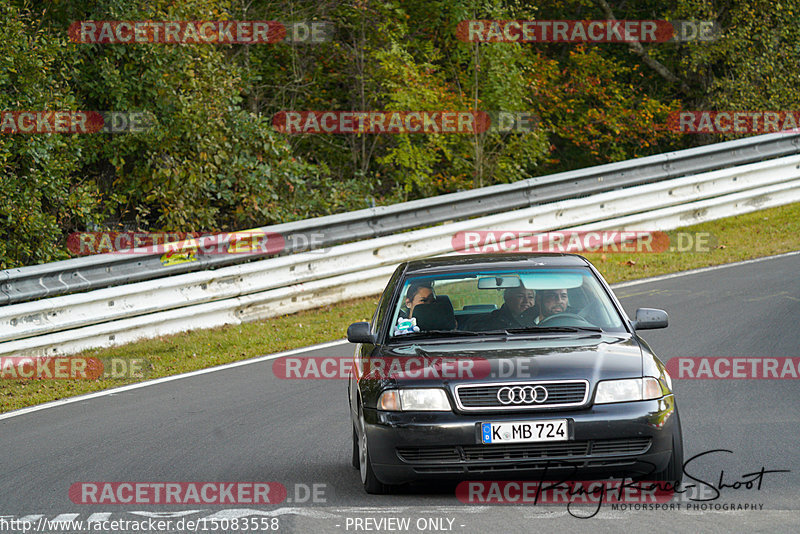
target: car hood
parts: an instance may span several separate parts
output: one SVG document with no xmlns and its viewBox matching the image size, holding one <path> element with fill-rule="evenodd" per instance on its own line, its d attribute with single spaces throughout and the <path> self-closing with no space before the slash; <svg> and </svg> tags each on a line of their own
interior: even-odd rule
<svg viewBox="0 0 800 534">
<path fill-rule="evenodd" d="M 478 342 L 415 343 L 398 346 L 386 346 L 371 358 L 382 362 L 373 362 L 373 368 L 380 367 L 382 377 L 408 385 L 423 384 L 430 386 L 432 382 L 451 384 L 486 382 L 587 379 L 592 384 L 605 379 L 642 377 L 642 351 L 636 339 L 629 335 L 618 336 L 600 335 L 525 339 L 482 340 Z"/>
</svg>

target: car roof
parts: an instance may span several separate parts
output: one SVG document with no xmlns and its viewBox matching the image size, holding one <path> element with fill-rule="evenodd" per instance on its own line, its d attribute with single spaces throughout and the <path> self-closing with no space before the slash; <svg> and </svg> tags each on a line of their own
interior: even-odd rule
<svg viewBox="0 0 800 534">
<path fill-rule="evenodd" d="M 551 253 L 512 253 L 508 254 L 469 254 L 440 256 L 407 262 L 405 271 L 406 275 L 413 274 L 431 274 L 436 273 L 480 270 L 507 269 L 512 270 L 542 267 L 588 267 L 589 263 L 585 258 L 573 254 Z"/>
</svg>

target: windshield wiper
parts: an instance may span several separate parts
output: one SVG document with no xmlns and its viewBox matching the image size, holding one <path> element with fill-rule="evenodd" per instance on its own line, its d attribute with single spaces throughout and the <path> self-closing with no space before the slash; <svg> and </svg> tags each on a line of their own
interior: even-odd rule
<svg viewBox="0 0 800 534">
<path fill-rule="evenodd" d="M 424 330 L 426 331 L 403 333 L 405 334 L 397 334 L 392 336 L 391 339 L 394 340 L 417 339 L 429 337 L 454 337 L 477 336 L 483 335 L 484 332 L 463 331 L 457 330 Z"/>
<path fill-rule="evenodd" d="M 533 326 L 529 327 L 480 331 L 442 330 L 429 330 L 396 335 L 392 336 L 391 341 L 413 340 L 431 338 L 429 339 L 452 337 L 461 337 L 495 335 L 504 335 L 524 333 L 576 333 L 580 332 L 603 333 L 602 329 L 598 327 L 585 327 L 581 326 L 573 327 L 564 327 Z"/>
<path fill-rule="evenodd" d="M 507 332 L 512 333 L 526 333 L 549 332 L 563 332 L 570 333 L 583 332 L 602 333 L 604 329 L 594 326 L 532 326 L 528 327 L 507 329 Z"/>
</svg>

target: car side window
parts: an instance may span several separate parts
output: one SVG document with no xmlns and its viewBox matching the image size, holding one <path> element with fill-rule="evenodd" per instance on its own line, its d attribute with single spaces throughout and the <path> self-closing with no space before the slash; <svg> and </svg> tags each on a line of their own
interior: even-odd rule
<svg viewBox="0 0 800 534">
<path fill-rule="evenodd" d="M 398 285 L 399 279 L 404 268 L 402 264 L 395 270 L 380 299 L 371 323 L 371 329 L 374 334 L 379 330 L 388 311 L 394 293 Z"/>
<path fill-rule="evenodd" d="M 619 321 L 614 320 L 609 314 L 609 310 L 605 306 L 601 305 L 601 300 L 598 294 L 597 288 L 591 285 L 585 285 L 584 290 L 586 293 L 586 299 L 588 304 L 578 313 L 593 323 L 604 328 L 614 328 L 619 326 Z"/>
</svg>

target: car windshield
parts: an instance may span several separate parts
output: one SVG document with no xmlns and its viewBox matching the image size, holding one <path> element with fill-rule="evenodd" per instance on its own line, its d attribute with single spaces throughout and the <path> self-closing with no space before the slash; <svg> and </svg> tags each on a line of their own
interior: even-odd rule
<svg viewBox="0 0 800 534">
<path fill-rule="evenodd" d="M 626 331 L 621 318 L 605 290 L 590 270 L 578 268 L 541 268 L 529 270 L 464 272 L 410 277 L 403 284 L 401 296 L 395 309 L 390 334 L 392 338 L 449 337 L 462 333 L 466 335 L 495 332 L 510 335 L 529 333 L 592 333 L 603 332 L 618 333 Z"/>
</svg>

